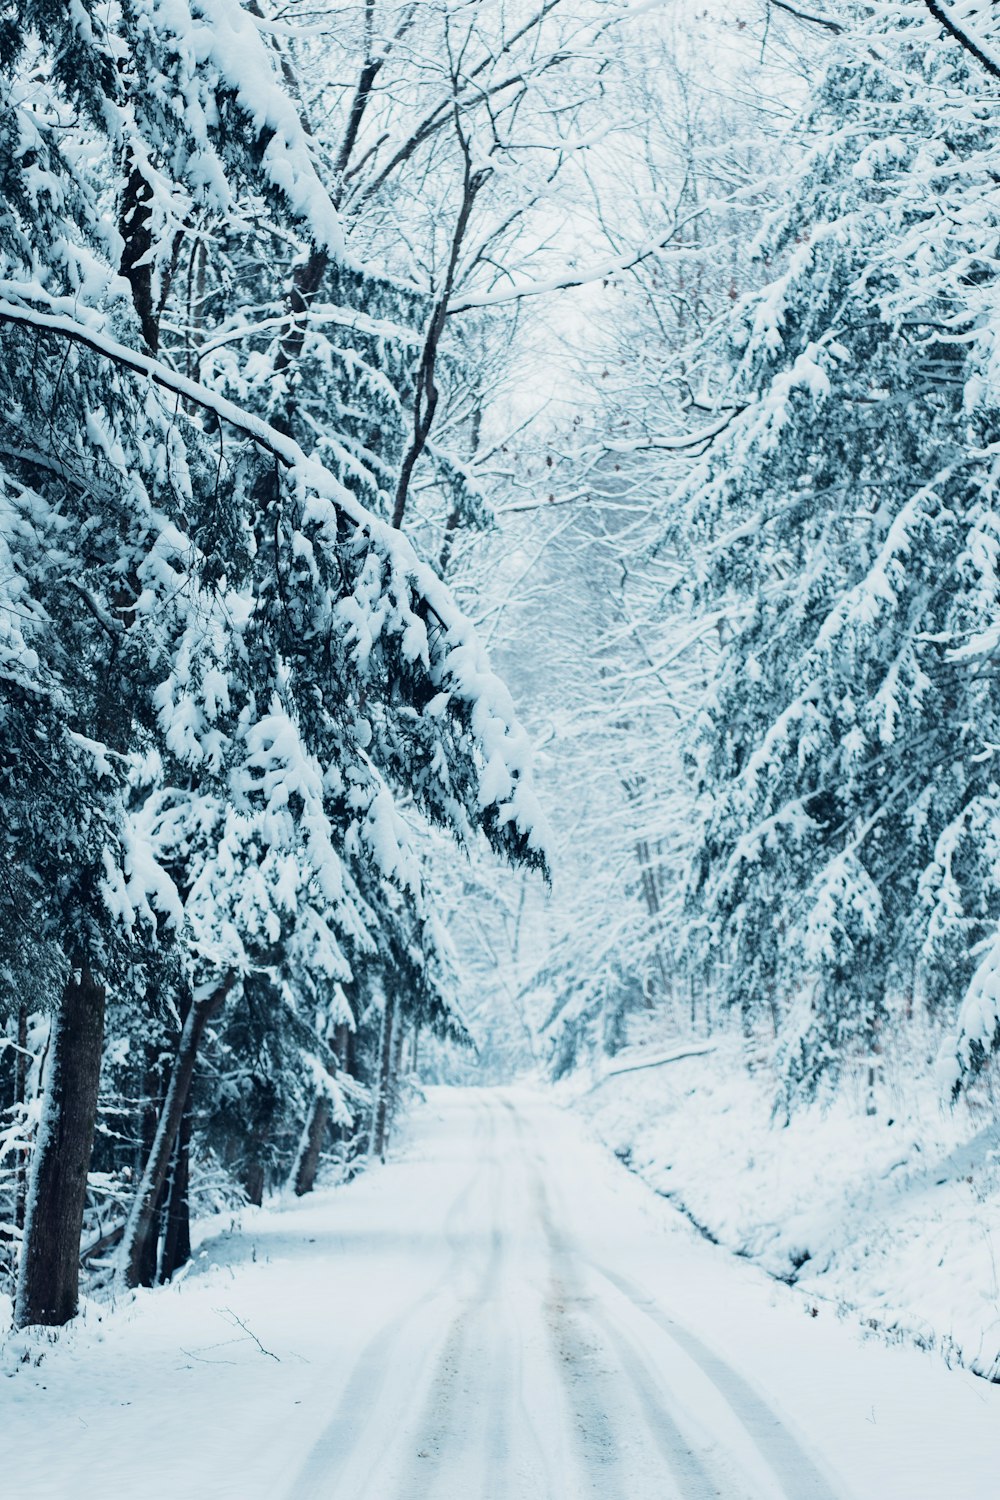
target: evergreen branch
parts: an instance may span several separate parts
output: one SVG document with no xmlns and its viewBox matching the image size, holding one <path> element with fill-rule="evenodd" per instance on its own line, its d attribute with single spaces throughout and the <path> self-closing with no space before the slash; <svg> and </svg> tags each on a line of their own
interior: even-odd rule
<svg viewBox="0 0 1000 1500">
<path fill-rule="evenodd" d="M 393 529 L 362 505 L 321 463 L 308 457 L 296 442 L 260 418 L 194 380 L 171 369 L 152 356 L 133 349 L 65 315 L 0 300 L 0 322 L 45 332 L 86 348 L 111 363 L 149 381 L 182 400 L 207 412 L 269 453 L 282 468 L 313 476 L 313 480 L 344 518 L 389 546 L 393 545 Z M 427 601 L 432 613 L 438 614 L 438 609 Z"/>
</svg>

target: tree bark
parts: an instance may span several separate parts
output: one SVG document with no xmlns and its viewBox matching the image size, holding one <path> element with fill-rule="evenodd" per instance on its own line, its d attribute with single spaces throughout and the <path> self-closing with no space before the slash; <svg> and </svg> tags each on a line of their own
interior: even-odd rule
<svg viewBox="0 0 1000 1500">
<path fill-rule="evenodd" d="M 26 1005 L 21 1005 L 18 1010 L 17 1049 L 15 1064 L 14 1106 L 22 1118 L 27 1095 L 27 1023 L 28 1015 Z M 26 1148 L 18 1148 L 15 1169 L 15 1207 L 14 1218 L 15 1226 L 22 1231 L 24 1227 L 27 1190 L 27 1157 Z"/>
<path fill-rule="evenodd" d="M 353 1034 L 347 1022 L 339 1022 L 334 1029 L 333 1049 L 337 1059 L 339 1070 L 350 1072 L 353 1060 L 351 1047 Z"/>
<path fill-rule="evenodd" d="M 379 1069 L 373 1113 L 370 1153 L 377 1156 L 384 1162 L 387 1142 L 387 1126 L 392 1057 L 392 1049 L 395 1009 L 395 995 L 391 992 L 385 996 L 380 1052 Z"/>
<path fill-rule="evenodd" d="M 254 1206 L 262 1206 L 265 1184 L 265 1170 L 263 1162 L 255 1158 L 247 1167 L 244 1173 L 244 1188 L 247 1197 L 248 1203 Z"/>
<path fill-rule="evenodd" d="M 421 359 L 416 378 L 411 439 L 403 458 L 398 478 L 392 517 L 393 528 L 400 529 L 404 519 L 413 471 L 426 446 L 435 418 L 439 397 L 436 375 L 439 346 L 444 332 L 459 259 L 476 198 L 493 170 L 489 167 L 473 168 L 469 146 L 459 131 L 464 160 L 463 195 L 453 232 L 449 259 L 440 294 L 431 312 L 426 331 Z"/>
<path fill-rule="evenodd" d="M 388 1090 L 388 1105 L 385 1130 L 385 1141 L 383 1155 L 388 1149 L 392 1128 L 399 1107 L 400 1083 L 402 1072 L 402 1060 L 404 1037 L 404 1018 L 400 1015 L 395 1019 Z"/>
<path fill-rule="evenodd" d="M 334 1030 L 333 1047 L 338 1063 L 338 1072 L 353 1078 L 355 1065 L 354 1050 L 355 1034 L 349 1025 L 345 1022 L 338 1023 Z M 336 1144 L 350 1141 L 354 1134 L 354 1126 L 334 1121 L 329 1128 L 331 1141 Z"/>
<path fill-rule="evenodd" d="M 155 1229 L 157 1202 L 162 1191 L 189 1095 L 199 1046 L 206 1026 L 221 1010 L 236 978 L 232 971 L 210 996 L 193 1000 L 184 1023 L 156 1136 L 131 1208 L 123 1239 L 121 1266 L 126 1284 L 133 1287 L 143 1285 L 142 1277 L 148 1264 L 148 1246 Z"/>
<path fill-rule="evenodd" d="M 190 1111 L 186 1108 L 182 1117 L 175 1149 L 165 1209 L 166 1226 L 158 1276 L 160 1282 L 168 1282 L 179 1268 L 189 1261 L 191 1255 L 189 1194 L 190 1145 L 192 1132 Z"/>
<path fill-rule="evenodd" d="M 105 988 L 95 978 L 82 954 L 75 954 L 55 1024 L 42 1118 L 32 1162 L 15 1310 L 15 1326 L 62 1325 L 76 1315 L 79 1297 L 79 1254 L 89 1166 L 95 1127 L 104 1030 Z"/>
<path fill-rule="evenodd" d="M 143 1084 L 143 1108 L 141 1137 L 138 1143 L 134 1165 L 134 1180 L 141 1183 L 143 1171 L 152 1151 L 164 1102 L 165 1072 L 162 1056 L 158 1047 L 148 1051 Z M 152 1286 L 156 1279 L 158 1233 L 151 1232 L 145 1243 L 142 1261 L 138 1275 L 139 1285 Z M 157 1227 L 162 1219 L 166 1183 L 157 1196 L 154 1212 L 154 1222 Z"/>
<path fill-rule="evenodd" d="M 330 1114 L 330 1100 L 326 1093 L 317 1092 L 307 1124 L 298 1157 L 294 1176 L 293 1189 L 296 1196 L 304 1196 L 313 1189 L 320 1162 Z"/>
</svg>

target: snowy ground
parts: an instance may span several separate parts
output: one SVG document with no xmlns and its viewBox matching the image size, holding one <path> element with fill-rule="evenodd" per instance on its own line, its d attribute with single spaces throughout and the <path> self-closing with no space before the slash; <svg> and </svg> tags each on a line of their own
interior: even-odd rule
<svg viewBox="0 0 1000 1500">
<path fill-rule="evenodd" d="M 943 1107 L 930 1077 L 925 1087 L 879 1082 L 874 1117 L 865 1115 L 863 1088 L 844 1092 L 832 1106 L 802 1111 L 787 1126 L 771 1123 L 773 1077 L 767 1070 L 749 1077 L 736 1054 L 740 1043 L 721 1041 L 712 1053 L 608 1076 L 576 1099 L 607 1144 L 657 1191 L 668 1196 L 724 1245 L 758 1262 L 774 1275 L 794 1280 L 808 1300 L 827 1309 L 841 1309 L 870 1328 L 916 1341 L 987 1376 L 1000 1379 L 1000 1131 L 993 1108 Z M 639 1047 L 616 1058 L 615 1069 L 632 1069 L 659 1049 Z"/>
<path fill-rule="evenodd" d="M 192 1272 L 176 1287 L 140 1295 L 56 1338 L 10 1339 L 0 1389 L 4 1494 L 19 1497 L 120 1497 L 329 1497 L 333 1500 L 737 1500 L 750 1496 L 778 1500 L 976 1500 L 995 1491 L 1000 1451 L 1000 1389 L 912 1349 L 868 1344 L 824 1307 L 812 1318 L 798 1295 L 711 1245 L 589 1138 L 582 1121 L 527 1090 L 435 1090 L 412 1120 L 400 1158 L 341 1189 L 243 1216 L 242 1226 L 207 1242 Z"/>
</svg>

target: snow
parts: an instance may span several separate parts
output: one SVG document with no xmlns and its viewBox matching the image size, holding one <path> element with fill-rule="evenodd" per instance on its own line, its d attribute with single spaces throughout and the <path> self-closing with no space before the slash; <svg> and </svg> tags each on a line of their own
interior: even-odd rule
<svg viewBox="0 0 1000 1500">
<path fill-rule="evenodd" d="M 443 659 L 429 665 L 431 680 L 466 707 L 488 771 L 491 794 L 504 800 L 495 802 L 498 825 L 511 822 L 533 852 L 543 857 L 549 839 L 544 818 L 531 784 L 531 744 L 517 719 L 509 692 L 493 670 L 470 622 L 461 614 L 447 588 L 400 532 L 368 511 L 320 462 L 306 455 L 296 443 L 259 418 L 157 360 L 118 343 L 100 329 L 94 317 L 84 322 L 61 312 L 68 299 L 39 298 L 51 312 L 3 300 L 6 293 L 21 297 L 24 291 L 0 279 L 0 321 L 44 329 L 84 345 L 117 366 L 190 401 L 263 446 L 288 471 L 301 499 L 300 522 L 321 540 L 336 546 L 341 522 L 348 519 L 356 528 L 359 547 L 366 543 L 371 549 L 353 596 L 340 602 L 338 614 L 350 617 L 350 635 L 361 662 L 388 623 L 400 632 L 405 652 L 412 660 L 428 649 L 421 613 L 425 607 L 444 632 Z M 157 708 L 176 740 L 176 754 L 197 753 L 197 723 L 186 721 L 185 714 L 200 719 L 200 711 L 176 698 L 173 676 L 158 694 Z"/>
<path fill-rule="evenodd" d="M 790 1500 L 930 1500 L 992 1493 L 1000 1447 L 1000 1390 L 914 1350 L 866 1343 L 824 1303 L 813 1317 L 801 1296 L 711 1245 L 589 1137 L 582 1123 L 530 1089 L 430 1090 L 396 1159 L 345 1186 L 206 1224 L 191 1271 L 170 1288 L 130 1295 L 113 1307 L 91 1304 L 65 1332 L 11 1335 L 2 1354 L 5 1491 L 24 1500 L 142 1494 L 161 1500 L 182 1490 L 237 1500 L 338 1495 L 350 1500 L 491 1495 L 500 1500 L 619 1500 L 780 1497 Z M 667 1068 L 631 1077 L 663 1080 Z"/>
<path fill-rule="evenodd" d="M 957 1042 L 950 1055 L 944 1050 L 939 1060 L 939 1076 L 952 1090 L 958 1083 L 963 1069 L 973 1067 L 975 1048 L 988 1055 L 1000 1033 L 1000 941 L 994 936 L 974 974 L 960 1009 L 957 1025 Z"/>
<path fill-rule="evenodd" d="M 144 19 L 168 56 L 175 76 L 143 80 L 146 90 L 155 97 L 158 92 L 175 95 L 171 102 L 192 141 L 193 157 L 186 168 L 191 181 L 211 189 L 220 207 L 230 207 L 230 192 L 225 166 L 211 139 L 218 122 L 218 94 L 229 93 L 263 148 L 260 165 L 271 186 L 283 195 L 291 212 L 306 225 L 317 245 L 338 256 L 344 251 L 344 238 L 338 215 L 314 163 L 312 143 L 294 103 L 275 75 L 275 66 L 254 19 L 234 0 L 198 0 L 193 4 L 180 4 L 175 0 L 146 0 Z"/>
<path fill-rule="evenodd" d="M 671 1066 L 610 1078 L 578 1100 L 607 1144 L 639 1175 L 724 1246 L 757 1263 L 773 1276 L 793 1280 L 803 1306 L 819 1306 L 881 1336 L 917 1343 L 992 1379 L 1000 1379 L 1000 1125 L 991 1106 L 948 1108 L 929 1070 L 920 1089 L 899 1080 L 891 1058 L 860 1059 L 855 1075 L 835 1101 L 795 1112 L 787 1124 L 772 1119 L 774 1079 L 769 1069 L 747 1073 L 736 1039 L 720 1039 L 712 1055 L 679 1057 Z M 869 1063 L 876 1068 L 875 1115 L 867 1116 Z M 618 1067 L 650 1050 L 638 1046 L 623 1055 Z"/>
</svg>

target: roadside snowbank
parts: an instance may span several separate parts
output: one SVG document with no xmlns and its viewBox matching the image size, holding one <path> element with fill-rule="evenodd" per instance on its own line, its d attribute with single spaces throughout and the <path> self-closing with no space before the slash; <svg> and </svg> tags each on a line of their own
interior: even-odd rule
<svg viewBox="0 0 1000 1500">
<path fill-rule="evenodd" d="M 725 1038 L 711 1053 L 666 1057 L 664 1047 L 630 1048 L 615 1059 L 612 1070 L 575 1096 L 575 1104 L 589 1117 L 600 1136 L 628 1166 L 689 1216 L 706 1235 L 801 1289 L 809 1300 L 830 1302 L 882 1334 L 914 1340 L 992 1380 L 1000 1381 L 1000 1124 L 989 1106 L 943 1108 L 929 1079 L 922 1094 L 902 1099 L 899 1091 L 883 1084 L 874 1117 L 867 1117 L 861 1093 L 801 1112 L 787 1125 L 771 1121 L 772 1077 L 766 1068 L 751 1076 L 742 1065 L 738 1038 Z M 638 1066 L 645 1055 L 664 1059 L 662 1065 Z"/>
</svg>

